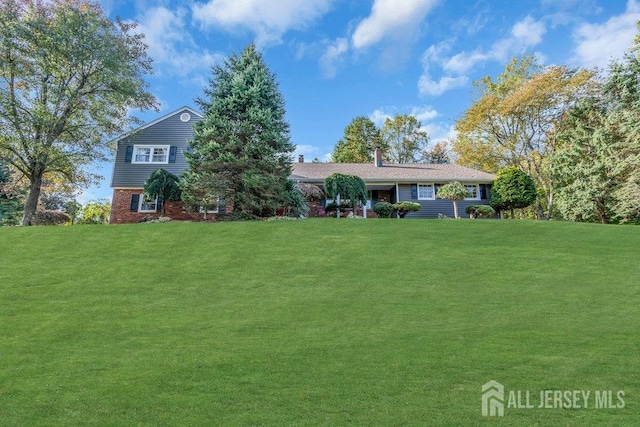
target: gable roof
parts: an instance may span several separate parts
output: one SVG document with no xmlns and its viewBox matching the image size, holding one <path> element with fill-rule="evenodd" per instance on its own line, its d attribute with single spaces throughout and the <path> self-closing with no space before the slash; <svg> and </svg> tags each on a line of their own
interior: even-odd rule
<svg viewBox="0 0 640 427">
<path fill-rule="evenodd" d="M 387 164 L 377 167 L 372 163 L 293 163 L 291 178 L 295 180 L 314 182 L 321 182 L 333 173 L 350 174 L 359 176 L 366 182 L 403 182 L 407 183 L 418 182 L 444 182 L 457 181 L 490 183 L 494 181 L 496 176 L 488 173 L 454 164 Z"/>
<path fill-rule="evenodd" d="M 145 124 L 140 127 L 127 132 L 111 140 L 106 144 L 113 149 L 117 148 L 116 147 L 116 143 L 121 140 L 156 124 L 178 113 L 182 112 L 186 110 L 190 113 L 200 118 L 204 118 L 201 113 L 190 107 L 186 105 Z"/>
</svg>

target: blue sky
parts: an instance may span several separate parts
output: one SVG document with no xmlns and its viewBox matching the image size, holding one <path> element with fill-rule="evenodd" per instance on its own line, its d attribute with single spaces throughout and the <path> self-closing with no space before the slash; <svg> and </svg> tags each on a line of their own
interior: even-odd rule
<svg viewBox="0 0 640 427">
<path fill-rule="evenodd" d="M 210 66 L 254 41 L 262 51 L 267 65 L 276 74 L 285 100 L 292 141 L 308 162 L 315 157 L 325 160 L 351 120 L 358 115 L 368 116 L 379 125 L 388 117 L 397 114 L 413 114 L 419 119 L 433 141 L 454 138 L 453 123 L 474 102 L 473 82 L 486 75 L 496 77 L 512 57 L 528 53 L 536 54 L 542 64 L 605 68 L 612 57 L 620 58 L 637 33 L 636 24 L 640 19 L 640 0 L 254 0 L 194 0 L 190 1 L 100 0 L 109 16 L 138 21 L 154 62 L 154 74 L 148 78 L 152 92 L 160 102 L 161 112 L 132 113 L 147 122 L 185 105 L 193 106 L 210 76 Z M 112 164 L 95 166 L 105 178 L 101 184 L 82 193 L 79 201 L 111 197 L 109 182 Z"/>
</svg>

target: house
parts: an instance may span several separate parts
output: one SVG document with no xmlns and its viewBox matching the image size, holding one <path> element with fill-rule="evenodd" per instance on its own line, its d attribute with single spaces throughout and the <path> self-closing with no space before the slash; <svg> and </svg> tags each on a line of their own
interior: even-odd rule
<svg viewBox="0 0 640 427">
<path fill-rule="evenodd" d="M 459 212 L 463 212 L 468 205 L 489 203 L 491 185 L 495 179 L 494 175 L 454 164 L 385 164 L 382 160 L 382 153 L 377 147 L 373 163 L 305 163 L 302 157 L 294 164 L 291 179 L 298 181 L 322 186 L 325 179 L 333 173 L 349 174 L 358 176 L 366 183 L 370 198 L 366 206 L 370 209 L 377 203 L 382 201 L 393 203 L 400 201 L 418 202 L 421 206 L 420 211 L 408 213 L 406 218 L 437 218 L 440 214 L 452 217 L 454 216 L 452 201 L 436 197 L 439 187 L 449 182 L 458 181 L 464 184 L 471 196 L 458 203 Z M 327 200 L 320 200 L 320 206 L 324 205 Z"/>
<path fill-rule="evenodd" d="M 422 204 L 421 210 L 407 215 L 412 218 L 436 218 L 440 214 L 453 217 L 453 209 L 451 201 L 436 198 L 438 188 L 447 182 L 460 181 L 465 185 L 471 194 L 469 198 L 459 202 L 459 208 L 462 213 L 468 204 L 487 204 L 494 175 L 453 164 L 383 164 L 381 151 L 376 149 L 374 162 L 367 164 L 335 163 L 305 163 L 301 155 L 297 163 L 293 163 L 291 179 L 300 182 L 315 184 L 321 187 L 328 176 L 335 172 L 356 175 L 363 179 L 369 191 L 370 199 L 366 206 L 370 209 L 378 202 L 412 201 Z M 188 168 L 184 154 L 190 149 L 189 142 L 193 137 L 193 125 L 204 118 L 200 113 L 186 106 L 172 112 L 112 141 L 116 153 L 111 183 L 113 192 L 110 223 L 124 223 L 137 222 L 145 216 L 158 215 L 162 207 L 158 200 L 145 201 L 142 195 L 144 183 L 155 169 L 162 168 L 178 175 Z M 180 202 L 166 202 L 165 207 L 167 215 L 175 219 L 199 219 L 201 214 L 188 212 Z M 323 205 L 328 201 L 320 200 L 317 204 Z"/>
<path fill-rule="evenodd" d="M 190 149 L 189 142 L 194 136 L 193 125 L 204 117 L 192 108 L 186 106 L 172 112 L 112 141 L 111 145 L 115 148 L 115 157 L 111 183 L 113 189 L 112 206 L 110 223 L 126 223 L 137 222 L 145 216 L 158 215 L 161 210 L 160 204 L 156 201 L 145 202 L 142 196 L 144 184 L 154 170 L 161 168 L 178 175 L 186 169 L 187 165 L 184 153 Z M 200 215 L 194 215 L 187 211 L 180 202 L 166 202 L 165 208 L 167 215 L 175 219 L 189 219 L 200 218 Z"/>
</svg>

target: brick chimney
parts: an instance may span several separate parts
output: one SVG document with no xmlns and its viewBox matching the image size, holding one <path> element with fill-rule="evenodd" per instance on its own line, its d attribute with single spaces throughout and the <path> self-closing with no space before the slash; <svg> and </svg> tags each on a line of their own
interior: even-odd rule
<svg viewBox="0 0 640 427">
<path fill-rule="evenodd" d="M 380 147 L 381 146 L 376 146 L 374 152 L 374 163 L 376 167 L 382 167 L 383 163 L 382 156 L 382 151 Z"/>
<path fill-rule="evenodd" d="M 300 154 L 302 155 L 299 155 L 298 159 L 298 163 L 304 163 L 304 155 Z"/>
</svg>

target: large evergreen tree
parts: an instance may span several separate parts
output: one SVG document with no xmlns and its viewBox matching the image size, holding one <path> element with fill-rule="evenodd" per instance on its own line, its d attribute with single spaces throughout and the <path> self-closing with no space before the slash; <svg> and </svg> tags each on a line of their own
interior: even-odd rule
<svg viewBox="0 0 640 427">
<path fill-rule="evenodd" d="M 196 102 L 204 113 L 204 119 L 196 124 L 194 138 L 190 143 L 194 152 L 186 154 L 190 169 L 183 176 L 183 191 L 185 200 L 198 200 L 200 194 L 216 195 L 224 199 L 226 206 L 233 206 L 233 212 L 257 215 L 269 214 L 277 208 L 285 205 L 288 199 L 287 180 L 291 172 L 291 157 L 294 147 L 290 141 L 288 124 L 285 120 L 284 101 L 273 73 L 268 68 L 252 43 L 240 55 L 234 54 L 219 65 L 214 65 L 212 71 L 213 75 L 205 92 L 206 98 L 198 98 Z"/>
<path fill-rule="evenodd" d="M 373 122 L 367 116 L 358 116 L 353 119 L 349 125 L 345 128 L 343 137 L 337 143 L 332 154 L 332 161 L 339 163 L 371 163 L 373 160 L 373 153 L 376 146 L 380 146 L 382 142 L 380 135 L 380 131 Z"/>
</svg>

